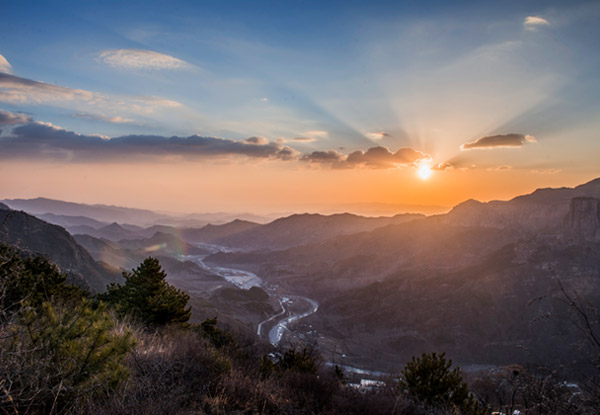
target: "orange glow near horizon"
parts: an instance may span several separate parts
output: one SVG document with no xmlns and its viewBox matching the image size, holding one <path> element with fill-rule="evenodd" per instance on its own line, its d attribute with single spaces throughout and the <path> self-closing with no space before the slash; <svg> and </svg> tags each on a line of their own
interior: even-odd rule
<svg viewBox="0 0 600 415">
<path fill-rule="evenodd" d="M 368 215 L 386 215 L 408 211 L 434 213 L 427 206 L 449 208 L 471 197 L 483 201 L 509 199 L 542 187 L 574 186 L 595 178 L 573 174 L 523 174 L 522 170 L 512 169 L 494 171 L 483 169 L 437 171 L 426 180 L 415 177 L 415 169 L 408 167 L 393 169 L 337 169 L 309 168 L 306 164 L 238 162 L 231 160 L 227 162 L 168 162 L 125 164 L 68 164 L 8 162 L 0 165 L 0 178 L 1 198 L 28 198 L 43 197 L 89 204 L 104 204 L 143 208 L 161 211 L 194 213 L 221 211 L 265 214 L 308 211 L 327 213 L 346 211 Z"/>
</svg>

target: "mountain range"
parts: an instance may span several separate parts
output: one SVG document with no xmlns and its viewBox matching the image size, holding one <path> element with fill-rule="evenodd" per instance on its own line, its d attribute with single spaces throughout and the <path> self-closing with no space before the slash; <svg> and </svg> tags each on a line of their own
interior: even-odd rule
<svg viewBox="0 0 600 415">
<path fill-rule="evenodd" d="M 106 269 L 131 269 L 148 255 L 159 256 L 173 284 L 188 291 L 197 316 L 214 313 L 232 324 L 255 330 L 257 323 L 279 312 L 278 298 L 297 294 L 320 302 L 317 312 L 288 326 L 287 341 L 313 342 L 335 363 L 393 371 L 413 355 L 426 351 L 444 351 L 460 365 L 495 365 L 530 362 L 550 364 L 556 367 L 567 364 L 584 371 L 587 345 L 567 296 L 578 299 L 584 309 L 600 305 L 600 178 L 574 188 L 544 189 L 506 201 L 480 202 L 472 200 L 459 204 L 446 214 L 427 216 L 410 213 L 387 217 L 364 217 L 351 214 L 294 214 L 264 224 L 242 220 L 192 227 L 152 223 L 144 227 L 119 211 L 116 217 L 84 216 L 92 211 L 86 206 L 79 210 L 67 203 L 62 211 L 38 213 L 41 218 L 64 225 L 76 238 L 59 226 L 51 225 L 28 214 L 11 210 L 5 204 L 0 211 L 2 240 L 50 257 L 62 268 L 82 277 L 98 290 L 113 277 Z M 253 272 L 263 280 L 263 289 L 242 290 L 209 270 L 221 267 Z M 140 210 L 140 216 L 154 220 L 161 215 Z M 111 210 L 103 205 L 98 212 L 108 215 Z"/>
<path fill-rule="evenodd" d="M 414 219 L 408 222 L 383 226 L 369 231 L 339 236 L 320 242 L 271 251 L 215 253 L 206 259 L 207 263 L 224 264 L 252 271 L 284 290 L 302 294 L 322 302 L 319 312 L 297 324 L 296 331 L 316 331 L 315 339 L 330 356 L 345 356 L 339 363 L 345 362 L 388 370 L 422 351 L 445 351 L 460 364 L 505 364 L 511 362 L 532 362 L 559 365 L 576 360 L 585 365 L 580 348 L 585 342 L 570 308 L 565 306 L 565 292 L 580 298 L 583 304 L 595 307 L 600 303 L 600 179 L 573 188 L 543 189 L 511 200 L 485 203 L 468 201 L 457 206 L 447 214 Z"/>
</svg>

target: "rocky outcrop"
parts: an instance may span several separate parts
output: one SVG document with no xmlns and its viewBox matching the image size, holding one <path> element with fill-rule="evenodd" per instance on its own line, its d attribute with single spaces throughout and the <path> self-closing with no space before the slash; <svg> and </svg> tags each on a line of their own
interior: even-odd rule
<svg viewBox="0 0 600 415">
<path fill-rule="evenodd" d="M 600 241 L 600 199 L 592 197 L 576 197 L 571 200 L 569 212 L 567 218 L 567 229 L 570 236 L 588 241 Z"/>
<path fill-rule="evenodd" d="M 570 218 L 573 198 L 600 198 L 600 179 L 596 179 L 583 185 L 572 188 L 539 189 L 530 194 L 517 197 L 509 201 L 493 201 L 485 203 L 469 200 L 458 205 L 440 219 L 445 223 L 462 226 L 479 227 L 487 227 L 501 229 L 512 229 L 522 234 L 531 233 L 561 234 L 565 216 Z"/>
</svg>

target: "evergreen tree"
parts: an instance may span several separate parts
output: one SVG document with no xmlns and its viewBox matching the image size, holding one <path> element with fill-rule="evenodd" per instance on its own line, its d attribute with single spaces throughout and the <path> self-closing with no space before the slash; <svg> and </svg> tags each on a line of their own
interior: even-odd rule
<svg viewBox="0 0 600 415">
<path fill-rule="evenodd" d="M 417 399 L 430 405 L 454 407 L 465 414 L 475 414 L 484 413 L 475 399 L 470 395 L 467 384 L 463 381 L 461 372 L 459 368 L 450 369 L 453 361 L 445 359 L 445 352 L 439 355 L 435 353 L 424 353 L 418 358 L 413 357 L 406 365 L 402 372 L 402 379 L 399 384 L 407 393 Z"/>
<path fill-rule="evenodd" d="M 67 277 L 50 261 L 41 257 L 31 257 L 7 245 L 0 244 L 0 320 L 5 320 L 12 314 L 17 312 L 25 305 L 39 309 L 44 302 L 51 302 L 72 305 L 79 302 L 81 298 L 89 295 L 86 291 L 76 286 L 67 283 Z"/>
<path fill-rule="evenodd" d="M 138 267 L 130 273 L 124 272 L 125 285 L 115 284 L 109 285 L 107 293 L 99 295 L 99 298 L 114 305 L 118 313 L 122 315 L 128 314 L 151 325 L 164 325 L 174 323 L 184 323 L 189 320 L 191 313 L 191 308 L 186 306 L 190 297 L 182 291 L 177 289 L 166 282 L 166 274 L 162 269 L 158 259 L 150 257 L 142 262 Z"/>
</svg>

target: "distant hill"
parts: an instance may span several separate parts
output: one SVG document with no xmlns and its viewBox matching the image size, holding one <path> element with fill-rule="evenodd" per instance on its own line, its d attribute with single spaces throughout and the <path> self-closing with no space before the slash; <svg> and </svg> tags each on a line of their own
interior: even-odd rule
<svg viewBox="0 0 600 415">
<path fill-rule="evenodd" d="M 89 287 L 97 291 L 103 291 L 108 283 L 115 281 L 117 276 L 96 262 L 88 252 L 76 242 L 70 234 L 62 227 L 50 224 L 26 213 L 13 210 L 0 209 L 0 241 L 7 243 L 29 252 L 49 258 L 60 267 L 62 271 L 68 274 L 74 282 L 85 281 Z"/>
<path fill-rule="evenodd" d="M 78 203 L 60 201 L 46 198 L 37 198 L 33 199 L 8 199 L 1 201 L 13 209 L 22 210 L 34 215 L 50 213 L 57 215 L 76 216 L 83 216 L 103 222 L 111 223 L 115 222 L 148 225 L 154 224 L 158 220 L 162 219 L 166 216 L 158 214 L 149 210 L 138 209 L 104 205 L 99 204 L 95 205 L 90 205 Z"/>
<path fill-rule="evenodd" d="M 391 217 L 366 217 L 345 213 L 332 215 L 308 214 L 297 214 L 278 219 L 265 225 L 251 227 L 250 229 L 217 239 L 213 242 L 226 246 L 247 249 L 283 249 L 295 246 L 316 243 L 339 236 L 366 231 L 391 224 L 402 223 L 425 217 L 419 214 L 402 214 Z"/>
<path fill-rule="evenodd" d="M 224 212 L 210 213 L 176 214 L 163 214 L 144 209 L 131 208 L 98 204 L 92 205 L 80 203 L 68 202 L 40 197 L 32 199 L 6 199 L 0 201 L 11 208 L 17 210 L 22 210 L 39 217 L 40 215 L 49 214 L 58 216 L 60 218 L 46 217 L 50 220 L 69 220 L 64 217 L 85 217 L 101 222 L 105 225 L 110 223 L 129 224 L 144 227 L 155 225 L 166 225 L 181 228 L 199 228 L 208 224 L 224 224 L 238 219 L 249 221 L 264 223 L 268 221 L 267 217 L 245 213 L 228 213 Z M 96 228 L 98 227 L 89 223 L 70 223 L 65 222 L 57 224 L 68 226 L 88 225 Z"/>
<path fill-rule="evenodd" d="M 82 216 L 78 216 L 58 215 L 51 213 L 47 213 L 43 214 L 35 214 L 35 216 L 49 223 L 55 224 L 65 228 L 80 226 L 85 226 L 96 229 L 103 227 L 108 225 L 108 223 L 99 221 L 88 217 Z"/>
<path fill-rule="evenodd" d="M 258 223 L 237 219 L 226 224 L 216 225 L 209 224 L 199 229 L 184 229 L 182 232 L 182 237 L 186 240 L 191 242 L 214 243 L 237 234 L 255 229 L 260 226 Z"/>
</svg>

